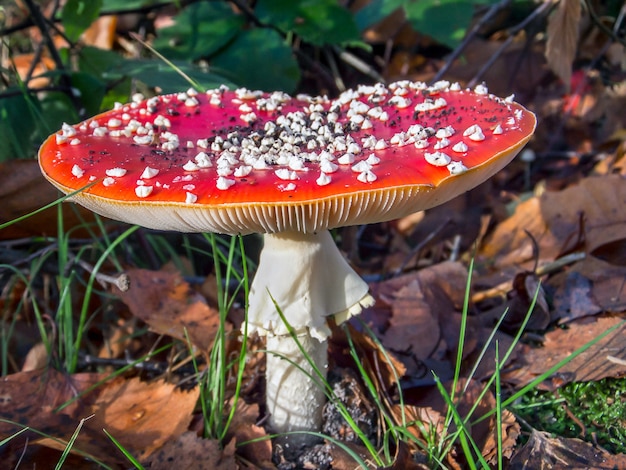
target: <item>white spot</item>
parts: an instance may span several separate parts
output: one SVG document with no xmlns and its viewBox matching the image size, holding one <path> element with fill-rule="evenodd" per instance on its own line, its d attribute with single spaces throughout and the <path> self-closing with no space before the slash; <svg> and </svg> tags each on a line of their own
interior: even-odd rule
<svg viewBox="0 0 626 470">
<path fill-rule="evenodd" d="M 76 138 L 73 138 L 72 140 L 71 138 L 70 145 L 79 145 L 80 143 L 80 139 Z"/>
<path fill-rule="evenodd" d="M 244 114 L 240 116 L 241 120 L 242 120 L 247 123 L 250 123 L 256 121 L 257 117 L 255 113 L 251 112 L 250 113 Z"/>
<path fill-rule="evenodd" d="M 195 163 L 193 161 L 189 160 L 182 166 L 183 170 L 191 172 L 191 171 L 195 171 L 199 170 L 199 166 Z"/>
<path fill-rule="evenodd" d="M 447 169 L 448 169 L 451 175 L 456 175 L 461 174 L 467 171 L 468 169 L 462 162 L 454 161 L 447 165 Z"/>
<path fill-rule="evenodd" d="M 209 145 L 208 139 L 198 139 L 196 142 L 196 146 L 200 148 L 206 149 L 210 146 Z"/>
<path fill-rule="evenodd" d="M 374 147 L 375 150 L 382 150 L 387 148 L 388 146 L 387 142 L 383 139 L 381 139 L 377 141 Z"/>
<path fill-rule="evenodd" d="M 148 145 L 152 143 L 153 139 L 152 135 L 145 135 L 141 136 L 139 135 L 135 135 L 134 137 L 133 135 L 133 140 L 136 144 L 141 145 Z"/>
<path fill-rule="evenodd" d="M 375 165 L 380 163 L 380 158 L 375 155 L 374 153 L 370 154 L 366 160 L 366 162 L 370 165 Z"/>
<path fill-rule="evenodd" d="M 411 100 L 403 97 L 402 96 L 398 96 L 396 95 L 389 99 L 388 103 L 391 104 L 395 105 L 398 109 L 402 109 L 406 108 L 411 105 Z"/>
<path fill-rule="evenodd" d="M 355 155 L 352 153 L 346 153 L 337 159 L 338 163 L 342 165 L 346 165 L 354 163 L 355 159 Z"/>
<path fill-rule="evenodd" d="M 461 153 L 467 152 L 468 148 L 467 144 L 461 141 L 460 141 L 452 147 L 452 149 L 454 152 Z"/>
<path fill-rule="evenodd" d="M 450 145 L 450 143 L 449 139 L 445 138 L 438 140 L 433 147 L 436 150 L 440 150 Z"/>
<path fill-rule="evenodd" d="M 447 103 L 445 99 L 441 97 L 434 100 L 430 99 L 427 99 L 423 102 L 416 105 L 414 109 L 415 111 L 420 112 L 431 111 L 445 107 Z"/>
<path fill-rule="evenodd" d="M 450 91 L 454 91 L 456 92 L 461 91 L 461 87 L 459 83 L 457 82 L 453 82 L 450 87 Z"/>
<path fill-rule="evenodd" d="M 484 84 L 480 84 L 475 87 L 474 92 L 479 95 L 486 95 L 490 92 L 488 92 L 488 89 Z"/>
<path fill-rule="evenodd" d="M 306 171 L 307 169 L 304 164 L 304 163 L 301 159 L 296 156 L 290 156 L 288 161 L 288 165 L 291 170 L 302 171 Z"/>
<path fill-rule="evenodd" d="M 415 148 L 420 149 L 425 149 L 429 147 L 429 143 L 427 139 L 418 139 L 414 144 Z"/>
<path fill-rule="evenodd" d="M 294 180 L 298 179 L 297 173 L 286 168 L 282 168 L 277 170 L 276 169 L 275 173 L 278 178 L 282 180 Z"/>
<path fill-rule="evenodd" d="M 436 131 L 435 137 L 440 139 L 447 138 L 451 137 L 455 132 L 454 128 L 451 126 L 446 126 L 445 128 L 441 128 Z"/>
<path fill-rule="evenodd" d="M 450 82 L 445 80 L 441 80 L 436 82 L 429 88 L 430 91 L 435 93 L 438 92 L 447 90 L 450 86 Z"/>
<path fill-rule="evenodd" d="M 325 159 L 322 159 L 320 163 L 320 170 L 324 173 L 334 173 L 339 168 L 338 165 L 329 160 Z"/>
<path fill-rule="evenodd" d="M 190 97 L 186 99 L 184 103 L 186 107 L 195 107 L 199 105 L 199 101 L 194 97 Z"/>
<path fill-rule="evenodd" d="M 161 115 L 158 115 L 154 120 L 154 125 L 160 127 L 169 128 L 171 127 L 171 123 L 169 119 Z"/>
<path fill-rule="evenodd" d="M 209 156 L 204 152 L 199 152 L 194 158 L 195 161 L 200 168 L 207 168 L 212 166 L 212 162 L 210 160 Z"/>
<path fill-rule="evenodd" d="M 61 128 L 62 134 L 66 137 L 71 137 L 75 136 L 77 132 L 75 128 L 67 123 L 63 123 Z"/>
<path fill-rule="evenodd" d="M 135 189 L 135 194 L 140 198 L 144 198 L 148 196 L 152 193 L 153 189 L 153 186 L 147 186 L 143 185 L 145 186 L 137 186 Z"/>
<path fill-rule="evenodd" d="M 377 178 L 375 174 L 373 172 L 369 171 L 364 171 L 357 176 L 357 180 L 364 183 L 370 183 L 376 180 Z"/>
<path fill-rule="evenodd" d="M 115 168 L 107 169 L 105 172 L 106 175 L 112 177 L 120 177 L 124 176 L 127 172 L 127 170 L 122 168 L 116 167 Z"/>
<path fill-rule="evenodd" d="M 505 103 L 510 104 L 514 102 L 515 96 L 514 94 L 511 94 L 504 99 Z"/>
<path fill-rule="evenodd" d="M 198 196 L 190 192 L 186 192 L 186 196 L 185 201 L 186 204 L 192 204 L 196 202 L 197 202 Z"/>
<path fill-rule="evenodd" d="M 425 152 L 424 155 L 426 161 L 430 164 L 434 166 L 446 166 L 451 162 L 451 158 L 446 154 L 442 152 L 437 152 L 431 153 Z"/>
<path fill-rule="evenodd" d="M 233 170 L 231 166 L 218 166 L 216 173 L 220 176 L 224 177 L 229 176 L 233 174 Z"/>
<path fill-rule="evenodd" d="M 140 178 L 145 179 L 149 179 L 154 177 L 158 175 L 159 171 L 158 169 L 152 168 L 148 166 L 147 166 L 142 173 L 140 177 Z"/>
<path fill-rule="evenodd" d="M 72 175 L 78 178 L 81 178 L 84 174 L 84 170 L 77 165 L 76 164 L 72 167 L 71 171 Z"/>
<path fill-rule="evenodd" d="M 500 124 L 499 124 L 494 128 L 493 133 L 495 135 L 499 135 L 503 134 L 503 130 Z"/>
<path fill-rule="evenodd" d="M 324 186 L 328 184 L 332 181 L 332 178 L 323 171 L 322 171 L 319 176 L 316 180 L 317 185 L 322 186 Z"/>
<path fill-rule="evenodd" d="M 369 164 L 365 161 L 360 161 L 351 167 L 351 171 L 361 173 L 371 170 L 371 165 Z"/>
<path fill-rule="evenodd" d="M 279 189 L 282 191 L 292 191 L 296 189 L 296 185 L 293 183 L 289 183 L 285 185 L 281 184 L 278 185 L 278 189 Z"/>
<path fill-rule="evenodd" d="M 221 176 L 216 180 L 216 185 L 217 189 L 223 190 L 227 190 L 228 189 L 235 184 L 236 180 L 229 179 Z"/>
<path fill-rule="evenodd" d="M 107 177 L 103 179 L 103 186 L 107 187 L 112 185 L 115 183 L 115 179 L 111 177 Z"/>
<path fill-rule="evenodd" d="M 100 137 L 102 137 L 106 135 L 108 131 L 109 130 L 105 127 L 101 126 L 93 129 L 93 136 Z"/>
<path fill-rule="evenodd" d="M 479 125 L 474 124 L 466 129 L 463 134 L 463 136 L 469 137 L 471 140 L 476 141 L 481 141 L 485 139 L 484 133 L 483 132 Z"/>
<path fill-rule="evenodd" d="M 237 177 L 244 177 L 250 174 L 252 170 L 252 166 L 244 165 L 237 167 L 234 172 L 234 176 Z"/>
<path fill-rule="evenodd" d="M 114 118 L 110 118 L 107 123 L 107 127 L 112 128 L 116 128 L 121 126 L 122 125 L 122 121 L 119 119 Z"/>
</svg>

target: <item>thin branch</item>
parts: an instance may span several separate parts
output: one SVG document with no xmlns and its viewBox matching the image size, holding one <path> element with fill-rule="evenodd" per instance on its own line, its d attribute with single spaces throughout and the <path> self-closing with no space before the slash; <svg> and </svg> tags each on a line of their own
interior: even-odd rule
<svg viewBox="0 0 626 470">
<path fill-rule="evenodd" d="M 497 13 L 505 8 L 510 4 L 512 0 L 501 0 L 501 1 L 493 5 L 480 19 L 473 27 L 471 31 L 466 35 L 462 42 L 448 57 L 443 67 L 438 71 L 433 80 L 435 82 L 441 79 L 448 71 L 454 62 L 462 53 L 478 33 L 480 29 L 492 19 Z"/>
</svg>

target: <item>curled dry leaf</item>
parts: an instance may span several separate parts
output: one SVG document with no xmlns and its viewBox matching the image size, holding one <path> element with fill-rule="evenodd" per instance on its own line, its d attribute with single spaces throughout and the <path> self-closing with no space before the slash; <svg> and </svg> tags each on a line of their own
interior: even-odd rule
<svg viewBox="0 0 626 470">
<path fill-rule="evenodd" d="M 626 456 L 622 454 L 618 455 L 612 455 L 598 447 L 582 441 L 578 439 L 553 437 L 546 433 L 533 430 L 528 441 L 513 457 L 508 468 L 512 470 L 533 469 L 590 469 L 605 470 L 621 468 L 626 468 Z"/>
<path fill-rule="evenodd" d="M 35 160 L 16 160 L 8 162 L 0 162 L 0 199 L 2 203 L 0 207 L 0 224 L 16 219 L 58 199 L 59 195 L 58 191 L 46 184 L 44 179 Z M 10 239 L 40 235 L 55 235 L 57 231 L 57 208 L 52 208 L 19 222 L 15 223 L 0 231 L 0 239 Z M 76 207 L 77 211 L 67 209 L 63 211 L 64 221 L 64 227 L 68 229 L 84 222 L 93 220 L 93 213 Z M 85 236 L 85 232 L 73 233 L 78 237 Z"/>
<path fill-rule="evenodd" d="M 210 307 L 202 296 L 191 289 L 178 273 L 172 273 L 139 269 L 133 269 L 126 272 L 130 279 L 130 288 L 124 292 L 117 290 L 116 293 L 129 308 L 133 315 L 147 323 L 153 331 L 186 341 L 185 330 L 193 345 L 204 351 L 208 350 L 212 344 L 219 326 L 219 314 L 216 309 Z"/>
<path fill-rule="evenodd" d="M 603 248 L 610 244 L 623 244 L 626 240 L 626 183 L 624 177 L 619 175 L 584 178 L 577 184 L 560 191 L 550 191 L 519 204 L 513 215 L 498 226 L 479 252 L 482 258 L 492 260 L 497 268 L 517 264 L 527 264 L 530 268 L 534 262 L 534 255 L 531 237 L 537 242 L 540 261 L 552 261 L 561 254 L 574 250 L 584 250 L 588 253 L 602 252 Z"/>
<path fill-rule="evenodd" d="M 547 33 L 546 56 L 549 66 L 555 73 L 566 85 L 569 88 L 572 75 L 572 66 L 576 55 L 579 31 L 579 25 L 581 17 L 581 2 L 578 0 L 560 0 L 555 10 L 548 20 Z"/>
<path fill-rule="evenodd" d="M 187 392 L 179 389 L 174 385 L 163 381 L 147 382 L 135 378 L 128 380 L 119 379 L 101 386 L 98 397 L 92 408 L 95 417 L 87 423 L 88 427 L 95 429 L 105 429 L 137 458 L 144 459 L 168 442 L 174 440 L 187 431 L 199 396 L 199 386 Z"/>
<path fill-rule="evenodd" d="M 622 317 L 601 317 L 597 318 L 586 318 L 570 322 L 566 329 L 556 329 L 547 333 L 542 346 L 520 345 L 521 350 L 517 360 L 519 368 L 502 373 L 502 381 L 519 386 L 527 384 L 587 343 L 595 339 L 616 325 L 620 326 L 560 369 L 554 376 L 540 384 L 540 388 L 553 390 L 567 383 L 577 381 L 592 381 L 610 377 L 623 376 L 626 372 L 626 326 Z"/>
<path fill-rule="evenodd" d="M 151 456 L 145 463 L 150 470 L 170 470 L 174 468 L 178 470 L 234 470 L 239 468 L 234 457 L 234 442 L 222 448 L 218 440 L 202 439 L 192 432 L 187 432 L 169 441 L 160 449 Z"/>
<path fill-rule="evenodd" d="M 59 411 L 57 409 L 88 389 L 104 377 L 100 374 L 76 374 L 69 376 L 52 369 L 39 369 L 33 371 L 21 372 L 4 377 L 0 380 L 0 415 L 5 421 L 0 421 L 0 441 L 9 438 L 26 427 L 54 437 L 57 441 L 50 439 L 41 439 L 39 435 L 31 431 L 15 436 L 5 445 L 0 447 L 0 461 L 12 468 L 11 462 L 17 462 L 19 458 L 23 467 L 38 467 L 38 452 L 31 447 L 51 447 L 62 451 L 81 419 L 90 415 L 90 404 L 94 400 L 94 395 L 87 395 L 69 404 Z M 121 462 L 121 456 L 116 454 L 110 441 L 96 442 L 88 438 L 89 432 L 85 430 L 73 447 L 74 453 L 95 457 L 115 465 Z M 20 457 L 27 446 L 30 451 Z"/>
<path fill-rule="evenodd" d="M 258 404 L 249 404 L 240 399 L 237 400 L 236 411 L 229 427 L 225 440 L 226 441 L 237 445 L 237 455 L 261 469 L 272 468 L 272 446 L 270 438 L 262 439 L 268 436 L 263 427 L 259 426 L 260 413 Z"/>
</svg>

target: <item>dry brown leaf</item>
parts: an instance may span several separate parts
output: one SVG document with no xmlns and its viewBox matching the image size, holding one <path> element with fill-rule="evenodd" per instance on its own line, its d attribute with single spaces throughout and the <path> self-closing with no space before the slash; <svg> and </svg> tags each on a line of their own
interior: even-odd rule
<svg viewBox="0 0 626 470">
<path fill-rule="evenodd" d="M 99 374 L 75 374 L 69 377 L 53 369 L 40 369 L 35 371 L 21 372 L 3 377 L 0 381 L 0 416 L 5 419 L 40 430 L 53 428 L 57 426 L 67 418 L 73 418 L 83 407 L 88 398 L 73 402 L 59 413 L 55 413 L 56 409 L 90 387 L 103 377 Z M 0 436 L 5 437 L 23 428 L 5 422 L 0 422 Z"/>
<path fill-rule="evenodd" d="M 552 320 L 558 320 L 559 323 L 565 323 L 575 319 L 597 314 L 604 310 L 595 300 L 593 294 L 593 285 L 590 279 L 576 271 L 571 270 L 558 278 L 563 281 L 559 283 L 553 283 L 558 286 L 555 292 L 553 301 L 554 305 L 554 311 L 552 315 Z"/>
<path fill-rule="evenodd" d="M 7 445 L 0 447 L 0 462 L 11 462 L 20 457 L 27 446 L 28 450 L 21 461 L 22 467 L 39 468 L 41 454 L 49 452 L 42 447 L 63 450 L 82 418 L 90 415 L 90 404 L 94 398 L 94 394 L 85 395 L 57 412 L 56 409 L 86 390 L 103 378 L 101 374 L 76 374 L 68 376 L 52 369 L 42 369 L 33 371 L 16 373 L 0 379 L 0 417 L 15 423 L 0 421 L 0 441 L 27 427 L 58 439 L 41 439 L 40 435 L 30 431 L 13 438 Z M 104 440 L 100 437 L 94 445 L 90 430 L 84 429 L 73 448 L 74 452 L 92 456 L 112 465 L 120 463 L 123 458 L 108 439 Z"/>
<path fill-rule="evenodd" d="M 579 26 L 581 15 L 581 2 L 578 0 L 560 0 L 555 10 L 549 18 L 546 33 L 548 37 L 546 47 L 546 57 L 551 68 L 559 78 L 562 79 L 569 91 L 572 73 L 572 65 L 576 55 L 579 31 Z"/>
<path fill-rule="evenodd" d="M 174 439 L 169 440 L 165 445 L 151 456 L 145 463 L 150 470 L 234 470 L 239 468 L 234 457 L 234 445 L 229 445 L 223 450 L 217 440 L 202 439 L 192 432 L 187 432 Z"/>
<path fill-rule="evenodd" d="M 263 427 L 257 425 L 260 415 L 258 404 L 247 404 L 242 399 L 238 399 L 236 410 L 225 440 L 237 444 L 237 455 L 260 468 L 273 468 L 272 459 L 272 445 L 270 439 L 260 439 L 267 436 Z"/>
<path fill-rule="evenodd" d="M 204 351 L 208 350 L 212 344 L 219 326 L 219 314 L 216 309 L 209 307 L 203 297 L 191 289 L 178 273 L 172 273 L 139 269 L 134 269 L 127 271 L 130 281 L 130 288 L 124 292 L 117 290 L 116 293 L 129 308 L 134 315 L 147 323 L 153 331 L 186 341 L 185 330 L 193 345 Z"/>
<path fill-rule="evenodd" d="M 144 459 L 168 442 L 185 433 L 188 429 L 199 394 L 199 386 L 187 392 L 177 389 L 175 385 L 164 381 L 144 382 L 137 378 L 127 380 L 119 379 L 101 386 L 97 400 L 92 409 L 95 417 L 87 423 L 87 427 L 94 429 L 104 429 L 112 435 L 137 458 Z"/>
<path fill-rule="evenodd" d="M 502 439 L 502 456 L 506 459 L 511 459 L 516 447 L 517 442 L 521 429 L 514 416 L 509 410 L 503 408 L 502 413 L 501 433 Z M 481 450 L 483 456 L 489 464 L 497 464 L 499 448 L 498 450 L 497 436 L 495 430 L 495 422 L 493 432 L 489 433 Z"/>
<path fill-rule="evenodd" d="M 446 318 L 461 306 L 468 273 L 466 268 L 459 263 L 444 262 L 419 271 L 384 282 L 374 288 L 375 294 L 391 305 L 392 315 L 389 320 L 389 326 L 382 336 L 383 346 L 395 351 L 409 351 L 422 360 L 431 356 L 442 340 L 442 331 L 439 323 L 447 322 Z"/>
<path fill-rule="evenodd" d="M 482 257 L 493 261 L 496 267 L 526 263 L 530 268 L 534 262 L 531 236 L 538 244 L 540 261 L 552 261 L 561 254 L 573 250 L 584 250 L 588 253 L 600 252 L 608 245 L 626 242 L 626 179 L 620 175 L 609 175 L 585 178 L 575 185 L 560 191 L 550 191 L 519 204 L 513 215 L 498 226 L 480 253 Z"/>
<path fill-rule="evenodd" d="M 58 199 L 59 195 L 58 191 L 46 181 L 42 175 L 36 160 L 17 160 L 13 161 L 0 163 L 0 199 L 2 203 L 0 207 L 0 224 L 10 221 L 35 210 Z M 0 239 L 9 239 L 39 235 L 57 235 L 57 208 L 52 208 L 8 227 L 0 231 Z M 74 207 L 64 206 L 64 228 L 69 229 L 85 221 L 93 221 L 93 214 L 89 211 Z M 86 235 L 84 231 L 79 233 L 73 232 L 77 237 Z"/>
<path fill-rule="evenodd" d="M 513 470 L 532 469 L 536 470 L 575 469 L 591 469 L 604 470 L 626 468 L 626 455 L 612 455 L 602 449 L 577 439 L 569 438 L 553 438 L 549 434 L 533 430 L 528 442 L 514 455 L 508 467 Z"/>
<path fill-rule="evenodd" d="M 556 329 L 546 334 L 543 346 L 533 347 L 526 345 L 520 345 L 521 350 L 517 360 L 518 368 L 513 371 L 508 371 L 502 374 L 502 380 L 519 386 L 530 382 L 556 364 L 571 355 L 574 351 L 622 322 L 622 317 L 594 317 L 570 322 L 565 329 Z M 626 325 L 623 324 L 610 334 L 562 367 L 551 379 L 540 384 L 541 389 L 553 390 L 567 383 L 575 381 L 593 381 L 608 377 L 620 376 L 626 373 Z"/>
<path fill-rule="evenodd" d="M 396 377 L 402 377 L 406 371 L 405 366 L 390 352 L 384 353 L 370 336 L 360 332 L 348 324 L 349 331 L 357 354 L 368 375 L 373 381 L 382 397 L 397 384 Z M 329 356 L 336 367 L 356 368 L 349 353 L 350 348 L 347 337 L 342 328 L 334 327 L 329 343 Z"/>
</svg>

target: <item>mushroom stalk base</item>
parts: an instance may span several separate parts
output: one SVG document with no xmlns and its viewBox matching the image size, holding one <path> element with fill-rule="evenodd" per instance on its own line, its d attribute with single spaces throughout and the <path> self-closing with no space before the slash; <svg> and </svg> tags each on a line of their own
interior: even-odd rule
<svg viewBox="0 0 626 470">
<path fill-rule="evenodd" d="M 323 380 L 325 380 L 327 365 L 327 342 L 319 340 L 308 335 L 302 335 L 297 337 L 303 351 L 302 352 L 292 336 L 268 336 L 267 343 L 266 392 L 270 426 L 273 432 L 281 433 L 276 442 L 282 445 L 285 455 L 298 455 L 302 449 L 316 443 L 320 438 L 306 433 L 288 434 L 293 431 L 317 431 L 321 428 L 322 418 L 322 410 L 325 400 Z M 314 369 L 313 364 L 321 372 L 322 378 Z"/>
<path fill-rule="evenodd" d="M 312 234 L 285 232 L 266 235 L 256 274 L 250 288 L 248 315 L 248 332 L 267 336 L 267 360 L 266 375 L 269 422 L 273 432 L 286 433 L 293 431 L 317 431 L 321 429 L 322 409 L 325 402 L 324 385 L 327 369 L 327 339 L 330 333 L 326 317 L 333 316 L 336 322 L 340 323 L 361 312 L 362 308 L 373 304 L 373 299 L 368 293 L 368 286 L 345 260 L 327 230 Z M 305 433 L 288 435 L 278 439 L 286 453 L 294 456 L 302 446 L 314 443 L 318 438 Z M 309 360 L 321 371 L 321 377 L 315 372 Z M 291 333 L 295 334 L 302 347 L 301 351 Z"/>
</svg>

